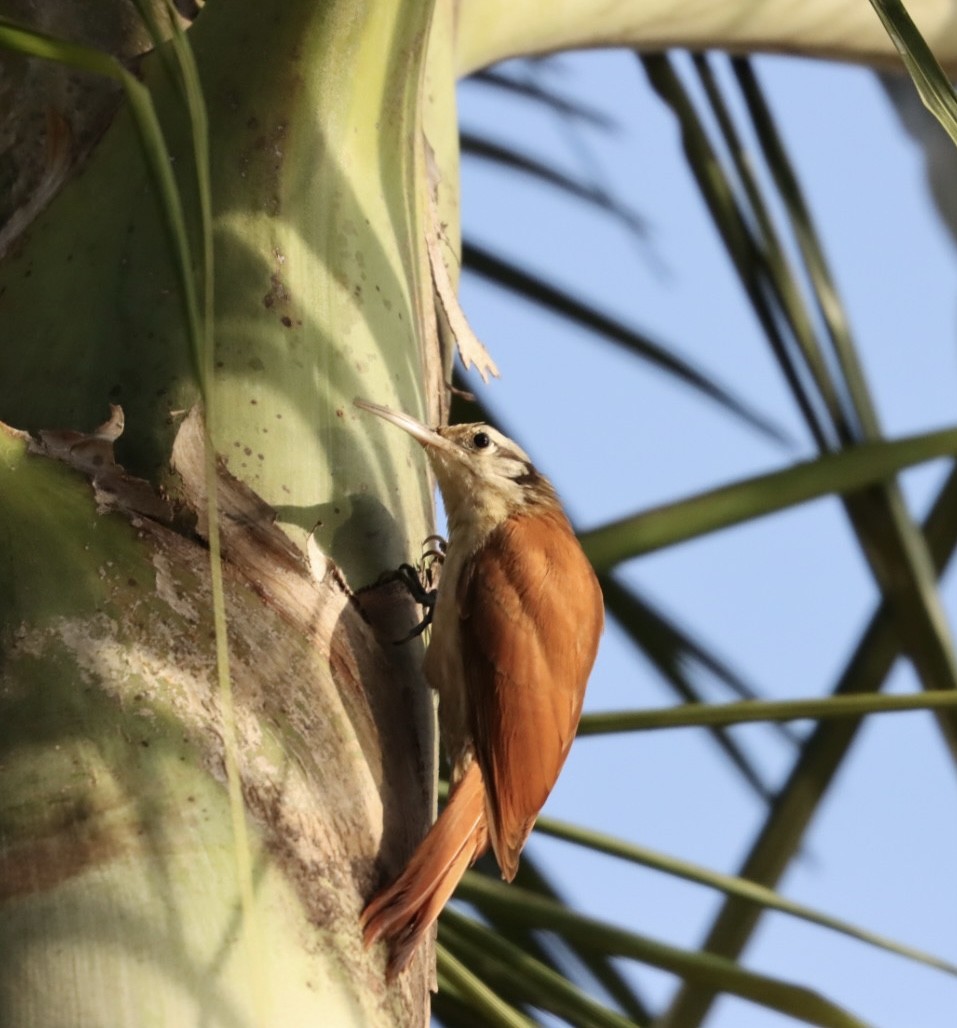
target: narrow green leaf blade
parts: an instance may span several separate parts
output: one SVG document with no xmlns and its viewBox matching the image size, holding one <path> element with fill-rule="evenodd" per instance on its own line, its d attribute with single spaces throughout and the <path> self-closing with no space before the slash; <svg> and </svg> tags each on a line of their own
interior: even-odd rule
<svg viewBox="0 0 957 1028">
<path fill-rule="evenodd" d="M 610 575 L 601 575 L 600 580 L 607 611 L 611 613 L 662 677 L 685 703 L 694 707 L 702 703 L 698 689 L 687 672 L 687 660 L 701 649 L 685 639 L 678 629 Z M 737 741 L 719 727 L 712 736 L 753 791 L 766 803 L 771 799 L 771 792 L 757 768 Z"/>
<path fill-rule="evenodd" d="M 489 988 L 445 947 L 440 944 L 436 948 L 437 973 L 440 989 L 450 988 L 462 995 L 482 1017 L 482 1023 L 492 1028 L 534 1028 L 534 1022 L 505 1001 Z"/>
<path fill-rule="evenodd" d="M 440 931 L 441 943 L 454 952 L 470 970 L 495 988 L 496 992 L 507 992 L 515 1001 L 545 1010 L 580 1028 L 634 1028 L 635 1022 L 595 1001 L 565 977 L 539 961 L 495 931 L 451 908 L 443 913 Z"/>
<path fill-rule="evenodd" d="M 602 951 L 632 958 L 675 974 L 687 981 L 732 994 L 825 1028 L 866 1028 L 863 1022 L 812 990 L 748 971 L 737 964 L 712 954 L 683 950 L 581 915 L 517 887 L 494 882 L 484 876 L 467 871 L 459 888 L 459 896 L 480 906 L 497 906 L 504 916 L 514 917 L 562 935 L 574 935 L 580 943 Z"/>
<path fill-rule="evenodd" d="M 745 701 L 722 704 L 691 704 L 670 708 L 602 712 L 583 715 L 577 735 L 586 736 L 687 727 L 716 727 L 758 722 L 859 717 L 873 714 L 957 708 L 957 691 L 941 690 L 911 694 L 831 696 L 822 698 L 773 701 Z"/>
<path fill-rule="evenodd" d="M 901 0 L 871 0 L 872 5 L 899 53 L 926 107 L 936 118 L 955 144 L 957 144 L 957 101 L 952 84 L 910 16 Z"/>
<path fill-rule="evenodd" d="M 820 721 L 805 744 L 801 755 L 764 823 L 739 871 L 740 877 L 770 886 L 776 883 L 801 845 L 808 826 L 850 749 L 862 721 L 844 718 Z M 885 599 L 872 618 L 832 692 L 834 696 L 874 694 L 880 690 L 901 650 L 889 604 Z M 947 567 L 957 547 L 957 470 L 953 470 L 941 490 L 923 529 L 926 543 L 938 575 Z M 735 959 L 742 952 L 758 921 L 761 909 L 728 895 L 703 944 L 705 949 Z M 680 989 L 666 1014 L 670 1023 L 694 1028 L 705 1020 L 715 992 L 687 985 Z"/>
<path fill-rule="evenodd" d="M 506 93 L 529 100 L 545 107 L 562 117 L 579 121 L 593 128 L 608 132 L 618 128 L 617 123 L 603 111 L 585 104 L 577 98 L 560 94 L 529 79 L 522 80 L 504 73 L 499 67 L 479 71 L 470 76 L 466 81 L 497 89 Z"/>
<path fill-rule="evenodd" d="M 866 443 L 795 465 L 784 470 L 750 478 L 614 522 L 582 534 L 581 542 L 597 571 L 606 572 L 621 561 L 832 494 L 847 494 L 885 480 L 907 467 L 957 453 L 957 429 L 952 428 L 886 442 Z"/>
<path fill-rule="evenodd" d="M 789 441 L 787 434 L 769 418 L 753 409 L 743 400 L 733 395 L 731 391 L 664 346 L 581 300 L 577 299 L 524 268 L 469 241 L 463 245 L 463 266 L 472 272 L 526 299 L 623 347 L 629 352 L 675 378 L 718 404 L 770 439 L 780 443 Z"/>
<path fill-rule="evenodd" d="M 501 166 L 553 187 L 570 198 L 577 200 L 615 218 L 631 231 L 640 236 L 647 235 L 648 227 L 644 219 L 597 186 L 589 184 L 559 170 L 552 164 L 479 136 L 463 131 L 460 135 L 461 153 L 465 156 Z"/>
<path fill-rule="evenodd" d="M 767 887 L 740 877 L 724 874 L 639 846 L 618 838 L 542 816 L 536 823 L 536 831 L 599 852 L 724 892 L 728 895 L 747 900 L 767 909 L 772 909 L 821 926 L 868 944 L 957 977 L 957 966 L 935 956 L 840 920 L 801 904 L 793 902 Z"/>
</svg>

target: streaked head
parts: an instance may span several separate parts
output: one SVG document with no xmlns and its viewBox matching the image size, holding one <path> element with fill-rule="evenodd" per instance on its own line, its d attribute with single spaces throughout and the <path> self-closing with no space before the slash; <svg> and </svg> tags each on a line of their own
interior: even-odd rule
<svg viewBox="0 0 957 1028">
<path fill-rule="evenodd" d="M 486 532 L 512 514 L 540 507 L 552 507 L 559 503 L 550 482 L 535 469 L 529 457 L 519 446 L 492 427 L 482 423 L 467 424 L 430 428 L 410 416 L 357 398 L 356 405 L 386 420 L 407 432 L 425 448 L 440 488 L 453 534 L 457 526 L 475 522 Z"/>
</svg>

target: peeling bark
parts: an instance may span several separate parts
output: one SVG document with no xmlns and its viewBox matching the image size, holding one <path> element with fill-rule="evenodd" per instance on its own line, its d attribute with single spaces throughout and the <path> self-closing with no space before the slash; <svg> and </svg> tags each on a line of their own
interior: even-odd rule
<svg viewBox="0 0 957 1028">
<path fill-rule="evenodd" d="M 174 446 L 173 466 L 183 488 L 175 503 L 155 495 L 149 511 L 166 511 L 166 524 L 142 513 L 142 485 L 100 453 L 96 468 L 84 464 L 93 435 L 75 434 L 59 456 L 95 481 L 109 467 L 110 511 L 92 515 L 91 534 L 128 536 L 132 555 L 104 561 L 96 550 L 87 551 L 92 567 L 61 568 L 63 574 L 95 573 L 101 597 L 92 611 L 62 610 L 4 626 L 0 684 L 2 766 L 22 784 L 34 734 L 58 739 L 39 764 L 68 760 L 77 773 L 66 778 L 39 776 L 32 791 L 4 789 L 0 807 L 0 898 L 9 912 L 104 876 L 119 876 L 173 860 L 186 836 L 227 834 L 222 716 L 216 681 L 209 557 L 202 530 L 205 509 L 201 419 L 195 411 L 184 420 Z M 408 707 L 432 707 L 418 669 L 420 644 L 400 648 L 391 644 L 415 621 L 411 602 L 391 587 L 369 590 L 363 605 L 325 557 L 312 567 L 274 523 L 274 513 L 250 490 L 220 467 L 218 482 L 230 654 L 242 794 L 253 825 L 258 862 L 280 875 L 314 937 L 313 958 L 367 967 L 366 979 L 349 990 L 363 1012 L 359 1023 L 421 1023 L 427 1012 L 428 961 L 422 958 L 400 990 L 386 990 L 379 953 L 363 954 L 356 920 L 364 898 L 401 863 L 424 832 L 422 783 L 431 780 L 431 754 L 408 748 Z M 75 735 L 56 713 L 35 713 L 36 732 L 13 733 L 41 683 L 50 683 L 60 711 L 82 697 L 82 730 Z M 49 432 L 20 468 L 49 462 L 50 441 L 64 436 Z M 3 1023 L 23 1023 L 16 1011 L 0 996 Z M 86 491 L 90 488 L 72 474 L 58 478 L 65 489 Z M 222 920 L 226 946 L 230 911 L 211 908 L 208 917 Z M 13 512 L 0 505 L 0 530 L 12 527 Z M 322 947 L 318 939 L 332 934 L 336 948 Z M 22 433 L 8 435 L 25 450 Z"/>
</svg>

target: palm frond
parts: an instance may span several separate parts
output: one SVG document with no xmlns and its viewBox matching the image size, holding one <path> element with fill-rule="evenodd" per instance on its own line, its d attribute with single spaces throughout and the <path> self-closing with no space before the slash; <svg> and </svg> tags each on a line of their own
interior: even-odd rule
<svg viewBox="0 0 957 1028">
<path fill-rule="evenodd" d="M 925 105 L 945 130 L 953 142 L 957 145 L 957 97 L 951 82 L 913 21 L 901 0 L 871 0 L 872 5 L 898 51 Z"/>
<path fill-rule="evenodd" d="M 851 494 L 884 481 L 897 472 L 917 463 L 951 455 L 957 452 L 957 429 L 947 429 L 888 442 L 867 443 L 791 466 L 787 469 L 753 477 L 616 521 L 581 534 L 582 544 L 597 570 L 607 572 L 622 561 L 832 494 Z"/>
<path fill-rule="evenodd" d="M 442 944 L 447 945 L 449 939 L 454 939 L 456 948 L 471 971 L 481 978 L 486 971 L 494 980 L 496 991 L 509 996 L 516 1002 L 546 1011 L 579 1028 L 628 1028 L 635 1025 L 635 1021 L 599 1004 L 564 976 L 533 957 L 526 949 L 510 942 L 499 933 L 459 913 L 452 908 L 443 914 L 441 933 Z"/>
<path fill-rule="evenodd" d="M 460 143 L 463 156 L 485 162 L 526 176 L 533 181 L 551 186 L 569 198 L 611 216 L 637 235 L 642 236 L 648 232 L 648 225 L 641 216 L 613 198 L 604 190 L 591 183 L 559 170 L 550 163 L 518 150 L 473 133 L 463 131 L 460 135 Z"/>
<path fill-rule="evenodd" d="M 781 912 L 848 936 L 857 940 L 956 977 L 957 965 L 838 919 L 787 899 L 771 889 L 741 877 L 723 874 L 656 852 L 621 839 L 549 818 L 540 818 L 535 828 L 541 833 L 602 853 L 724 892 L 728 896 L 750 901 L 765 909 Z M 852 700 L 874 699 L 874 697 L 841 697 L 821 702 L 837 703 L 842 699 Z M 944 694 L 951 704 L 954 698 L 948 694 Z M 926 694 L 918 698 L 926 699 Z"/>
<path fill-rule="evenodd" d="M 819 722 L 813 730 L 737 874 L 742 878 L 773 887 L 799 848 L 809 824 L 846 757 L 861 725 L 859 720 L 838 719 Z M 900 641 L 889 605 L 886 600 L 870 620 L 833 691 L 834 697 L 878 693 L 900 652 Z M 938 575 L 947 567 L 957 547 L 957 471 L 952 471 L 936 500 L 924 526 L 924 534 Z M 751 905 L 729 898 L 723 905 L 703 943 L 704 949 L 733 958 L 739 956 L 757 923 L 759 912 Z M 714 995 L 690 988 L 680 990 L 668 1012 L 679 1024 L 700 1025 Z"/>
<path fill-rule="evenodd" d="M 504 92 L 510 96 L 525 99 L 539 105 L 561 117 L 575 120 L 595 129 L 610 131 L 616 127 L 615 121 L 606 112 L 587 105 L 572 96 L 566 96 L 544 86 L 538 81 L 528 77 L 520 78 L 507 73 L 500 68 L 493 68 L 477 72 L 470 77 L 469 81 Z"/>
<path fill-rule="evenodd" d="M 720 58 L 697 55 L 687 60 L 704 105 L 692 100 L 670 55 L 641 57 L 650 84 L 678 119 L 686 159 L 745 293 L 819 454 L 811 461 L 705 493 L 593 529 L 581 537 L 603 578 L 610 609 L 623 608 L 610 569 L 634 556 L 825 495 L 838 496 L 884 599 L 831 696 L 813 700 L 686 705 L 671 711 L 628 711 L 585 715 L 581 734 L 705 723 L 714 728 L 736 723 L 806 717 L 815 721 L 789 779 L 774 802 L 741 877 L 772 885 L 798 850 L 811 817 L 847 754 L 861 717 L 878 712 L 936 708 L 942 733 L 957 760 L 957 661 L 937 585 L 939 569 L 956 544 L 941 518 L 957 516 L 952 471 L 922 534 L 906 507 L 896 476 L 910 464 L 905 451 L 926 446 L 928 458 L 954 456 L 955 430 L 885 440 L 858 349 L 812 214 L 752 65 L 740 57 L 727 63 L 739 93 L 732 97 L 716 72 Z M 500 255 L 470 246 L 466 252 L 478 274 L 620 345 L 632 330 L 593 305 Z M 736 960 L 758 917 L 754 904 L 730 893 L 704 949 Z M 663 1019 L 686 1028 L 700 1023 L 715 990 L 684 971 L 685 984 Z M 924 691 L 914 696 L 876 696 L 892 662 L 899 652 L 912 657 Z M 657 664 L 680 695 L 693 695 L 677 654 L 689 654 L 688 640 L 673 641 L 661 632 Z M 838 929 L 952 973 L 951 964 L 843 923 Z M 679 372 L 669 360 L 669 347 L 644 338 L 623 344 L 675 375 L 694 367 L 685 361 Z M 658 613 L 637 599 L 638 639 Z M 939 80 L 931 87 L 942 110 L 948 108 L 953 92 Z M 814 912 L 827 927 L 839 927 L 829 915 Z M 718 401 L 729 407 L 739 401 L 728 392 Z M 714 399 L 701 381 L 692 387 Z M 927 61 L 923 82 L 934 81 Z M 873 0 L 875 7 L 903 7 Z M 711 388 L 725 389 L 710 375 Z M 584 830 L 565 825 L 572 836 Z M 602 846 L 592 836 L 584 845 Z"/>
<path fill-rule="evenodd" d="M 863 1022 L 812 990 L 745 970 L 738 965 L 706 952 L 683 950 L 578 914 L 546 899 L 526 892 L 518 887 L 493 882 L 484 876 L 467 872 L 458 891 L 462 898 L 488 907 L 497 906 L 504 916 L 545 929 L 576 937 L 580 943 L 604 952 L 632 958 L 678 975 L 686 981 L 705 987 L 715 988 L 759 1003 L 763 1006 L 797 1017 L 811 1024 L 840 1028 L 863 1028 Z"/>
<path fill-rule="evenodd" d="M 470 241 L 463 244 L 463 265 L 465 269 L 570 322 L 578 325 L 624 348 L 627 352 L 675 378 L 719 405 L 768 438 L 779 443 L 789 442 L 788 434 L 769 417 L 755 410 L 744 400 L 734 396 L 729 388 L 709 377 L 674 351 L 593 306 L 586 301 L 575 297 L 525 268 Z"/>
</svg>

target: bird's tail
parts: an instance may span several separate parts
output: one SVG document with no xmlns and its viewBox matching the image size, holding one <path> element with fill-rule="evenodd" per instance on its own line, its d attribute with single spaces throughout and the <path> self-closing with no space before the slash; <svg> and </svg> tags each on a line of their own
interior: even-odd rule
<svg viewBox="0 0 957 1028">
<path fill-rule="evenodd" d="M 486 798 L 482 774 L 477 762 L 473 760 L 452 793 L 445 807 L 399 877 L 370 901 L 361 914 L 364 942 L 367 947 L 382 938 L 392 944 L 387 974 L 390 981 L 407 966 L 419 942 L 437 918 L 466 870 L 488 848 L 488 832 L 485 808 Z"/>
</svg>

